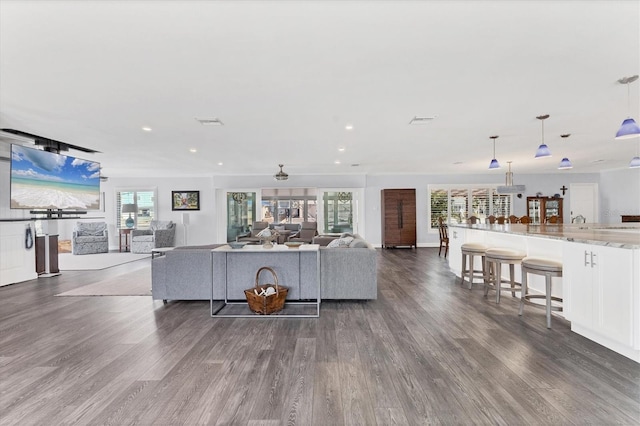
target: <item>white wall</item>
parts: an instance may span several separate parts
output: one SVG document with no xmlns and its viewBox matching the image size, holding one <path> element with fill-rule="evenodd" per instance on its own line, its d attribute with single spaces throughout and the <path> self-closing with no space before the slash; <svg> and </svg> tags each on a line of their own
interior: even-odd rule
<svg viewBox="0 0 640 426">
<path fill-rule="evenodd" d="M 600 173 L 599 193 L 600 207 L 600 222 L 605 223 L 621 223 L 621 215 L 640 215 L 640 169 L 621 169 L 623 170 L 605 171 Z"/>
<path fill-rule="evenodd" d="M 376 246 L 381 244 L 380 189 L 388 188 L 415 188 L 417 193 L 417 227 L 418 245 L 437 245 L 438 233 L 428 231 L 428 186 L 432 184 L 504 184 L 504 173 L 500 171 L 495 174 L 459 175 L 294 175 L 284 182 L 275 182 L 271 175 L 225 176 L 181 178 L 154 177 L 142 178 L 112 178 L 101 184 L 101 189 L 105 194 L 105 211 L 90 212 L 83 220 L 106 220 L 110 227 L 111 247 L 116 248 L 118 244 L 115 226 L 115 188 L 156 188 L 158 196 L 158 208 L 157 219 L 162 220 L 172 220 L 177 223 L 176 244 L 183 245 L 183 226 L 181 222 L 181 211 L 171 211 L 171 190 L 200 190 L 201 211 L 190 211 L 190 224 L 188 228 L 188 245 L 196 245 L 223 242 L 227 237 L 216 230 L 217 223 L 225 218 L 215 212 L 225 212 L 224 206 L 216 206 L 216 190 L 220 189 L 313 187 L 324 188 L 365 188 L 363 212 L 365 221 L 363 236 Z M 521 199 L 514 198 L 514 215 L 526 215 L 526 196 L 540 192 L 546 195 L 562 194 L 560 189 L 563 185 L 568 188 L 571 183 L 599 183 L 601 214 L 600 221 L 607 223 L 620 223 L 620 214 L 640 214 L 640 171 L 626 169 L 615 171 L 589 174 L 559 173 L 543 175 L 519 175 L 515 171 L 514 184 L 526 185 L 526 192 Z M 28 212 L 9 210 L 9 163 L 0 162 L 0 218 L 29 217 Z M 59 221 L 58 230 L 61 239 L 70 239 L 75 220 Z M 565 201 L 564 222 L 570 222 L 569 209 L 571 194 L 568 190 L 564 196 Z"/>
</svg>

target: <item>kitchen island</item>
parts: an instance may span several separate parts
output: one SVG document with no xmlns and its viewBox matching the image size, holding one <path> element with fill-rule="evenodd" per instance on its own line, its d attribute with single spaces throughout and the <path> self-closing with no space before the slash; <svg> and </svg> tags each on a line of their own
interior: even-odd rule
<svg viewBox="0 0 640 426">
<path fill-rule="evenodd" d="M 551 258 L 563 262 L 563 277 L 554 279 L 553 296 L 563 298 L 564 317 L 571 322 L 571 330 L 640 363 L 640 224 L 626 223 L 616 225 L 594 224 L 558 224 L 536 225 L 513 224 L 501 225 L 450 225 L 450 248 L 449 263 L 451 270 L 459 276 L 461 272 L 461 245 L 466 242 L 483 243 L 491 247 L 507 248 L 526 252 L 528 256 Z M 540 276 L 529 276 L 529 286 L 532 291 L 544 292 L 544 278 Z M 521 281 L 519 268 L 516 268 L 516 280 Z"/>
</svg>

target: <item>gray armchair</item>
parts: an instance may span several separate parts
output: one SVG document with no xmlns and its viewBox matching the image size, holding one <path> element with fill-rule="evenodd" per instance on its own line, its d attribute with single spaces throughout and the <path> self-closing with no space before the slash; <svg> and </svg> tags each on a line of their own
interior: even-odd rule
<svg viewBox="0 0 640 426">
<path fill-rule="evenodd" d="M 312 243 L 314 236 L 318 235 L 317 230 L 317 222 L 302 222 L 300 229 L 297 233 L 291 235 L 288 241 L 295 242 Z"/>
<path fill-rule="evenodd" d="M 151 221 L 149 229 L 143 230 L 134 229 L 131 233 L 131 252 L 136 253 L 150 253 L 154 248 L 169 247 L 174 247 L 176 224 L 171 221 Z"/>
<path fill-rule="evenodd" d="M 253 223 L 250 233 L 246 235 L 237 237 L 237 241 L 241 242 L 254 243 L 258 243 L 262 240 L 257 235 L 263 230 L 269 226 L 268 222 L 259 221 Z"/>
<path fill-rule="evenodd" d="M 77 222 L 74 228 L 72 239 L 72 253 L 75 255 L 102 253 L 108 253 L 109 249 L 107 225 L 105 222 Z"/>
</svg>

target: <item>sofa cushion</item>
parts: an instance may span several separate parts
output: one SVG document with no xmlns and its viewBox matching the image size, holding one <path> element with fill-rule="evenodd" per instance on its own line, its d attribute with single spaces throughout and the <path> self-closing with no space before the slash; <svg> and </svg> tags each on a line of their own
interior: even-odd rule
<svg viewBox="0 0 640 426">
<path fill-rule="evenodd" d="M 152 235 L 137 235 L 139 236 L 135 236 L 132 240 L 138 242 L 153 242 L 154 240 L 154 236 Z"/>
<path fill-rule="evenodd" d="M 151 221 L 150 226 L 151 231 L 155 230 L 161 230 L 170 229 L 173 225 L 172 221 Z"/>
<path fill-rule="evenodd" d="M 354 238 L 352 242 L 350 243 L 349 247 L 352 248 L 367 248 L 369 247 L 367 242 L 365 240 L 358 238 Z"/>
<path fill-rule="evenodd" d="M 75 242 L 78 243 L 85 243 L 102 242 L 107 241 L 108 237 L 100 235 L 96 236 L 97 235 L 82 235 L 84 236 L 80 236 L 76 237 Z"/>
<path fill-rule="evenodd" d="M 345 237 L 343 238 L 338 238 L 330 242 L 327 246 L 327 248 L 349 248 L 351 243 L 354 239 L 353 237 Z"/>
<path fill-rule="evenodd" d="M 106 228 L 106 223 L 102 222 L 96 223 L 84 223 L 80 222 L 76 224 L 76 231 L 78 236 L 103 236 L 105 232 Z"/>
</svg>

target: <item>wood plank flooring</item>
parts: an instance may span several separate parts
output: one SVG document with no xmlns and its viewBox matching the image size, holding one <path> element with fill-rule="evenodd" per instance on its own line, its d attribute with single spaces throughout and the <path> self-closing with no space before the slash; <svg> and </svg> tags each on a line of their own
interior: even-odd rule
<svg viewBox="0 0 640 426">
<path fill-rule="evenodd" d="M 378 250 L 378 301 L 323 302 L 319 319 L 249 319 L 209 318 L 209 302 L 153 302 L 150 297 L 53 297 L 58 293 L 151 265 L 148 259 L 98 271 L 77 271 L 0 288 L 0 425 L 49 425 L 62 424 L 95 425 L 271 425 L 568 424 L 640 424 L 640 365 L 571 332 L 567 321 L 554 316 L 552 330 L 545 329 L 544 310 L 526 308 L 524 317 L 517 316 L 518 301 L 505 294 L 499 306 L 492 297 L 484 298 L 481 287 L 463 288 L 434 248 Z"/>
</svg>

